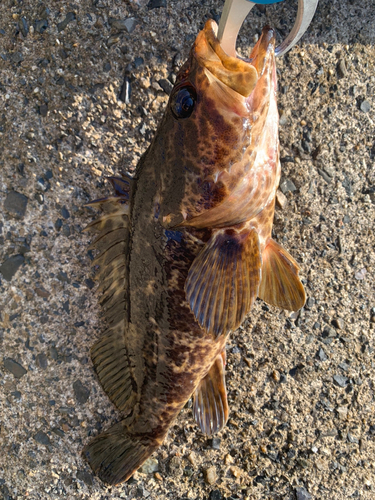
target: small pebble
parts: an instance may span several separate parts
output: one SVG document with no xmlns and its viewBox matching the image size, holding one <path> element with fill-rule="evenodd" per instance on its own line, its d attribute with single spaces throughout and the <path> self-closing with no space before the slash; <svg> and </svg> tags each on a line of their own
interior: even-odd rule
<svg viewBox="0 0 375 500">
<path fill-rule="evenodd" d="M 35 31 L 41 34 L 45 32 L 48 27 L 48 21 L 45 19 L 41 19 L 43 20 L 39 20 L 35 21 L 34 26 Z"/>
<path fill-rule="evenodd" d="M 288 201 L 284 193 L 278 189 L 276 193 L 276 200 L 277 204 L 282 210 L 285 209 L 286 206 Z"/>
<path fill-rule="evenodd" d="M 324 350 L 321 348 L 320 348 L 317 354 L 317 358 L 318 357 L 320 361 L 326 361 L 328 359 L 326 354 Z"/>
<path fill-rule="evenodd" d="M 222 500 L 223 498 L 222 494 L 221 494 L 220 490 L 214 490 L 210 492 L 209 500 Z"/>
<path fill-rule="evenodd" d="M 220 449 L 221 439 L 219 438 L 212 438 L 210 441 L 211 448 L 214 449 L 218 450 Z"/>
<path fill-rule="evenodd" d="M 15 391 L 11 392 L 12 396 L 18 401 L 20 401 L 22 397 L 22 395 L 20 391 Z"/>
<path fill-rule="evenodd" d="M 65 219 L 66 219 L 70 218 L 70 214 L 67 208 L 64 206 L 61 210 L 61 214 L 64 218 Z"/>
<path fill-rule="evenodd" d="M 90 290 L 94 288 L 95 284 L 95 282 L 90 278 L 86 279 L 85 282 L 86 285 Z"/>
<path fill-rule="evenodd" d="M 347 437 L 348 441 L 352 443 L 359 444 L 359 439 L 351 434 L 352 433 L 348 432 Z"/>
<path fill-rule="evenodd" d="M 131 84 L 129 76 L 125 76 L 124 80 L 118 99 L 126 104 L 130 104 L 131 92 Z"/>
<path fill-rule="evenodd" d="M 345 323 L 343 319 L 341 318 L 336 318 L 332 320 L 332 324 L 336 329 L 343 330 L 345 327 Z"/>
<path fill-rule="evenodd" d="M 172 62 L 174 68 L 179 68 L 182 64 L 183 62 L 181 53 L 177 52 L 174 56 Z"/>
<path fill-rule="evenodd" d="M 77 398 L 78 403 L 83 404 L 88 400 L 90 394 L 90 390 L 86 387 L 84 386 L 80 380 L 76 380 L 73 384 L 73 389 L 75 394 L 76 400 Z"/>
<path fill-rule="evenodd" d="M 204 474 L 205 480 L 207 483 L 212 485 L 213 484 L 217 481 L 218 477 L 217 476 L 216 467 L 212 466 L 205 470 Z"/>
<path fill-rule="evenodd" d="M 344 376 L 340 375 L 334 375 L 333 378 L 334 382 L 339 386 L 343 388 L 347 386 L 348 382 L 348 378 Z"/>
<path fill-rule="evenodd" d="M 150 0 L 150 1 L 147 6 L 148 9 L 151 10 L 157 8 L 163 7 L 167 7 L 167 0 Z"/>
<path fill-rule="evenodd" d="M 311 297 L 309 297 L 306 302 L 305 307 L 307 309 L 312 309 L 315 304 L 315 298 Z"/>
<path fill-rule="evenodd" d="M 46 117 L 48 113 L 48 104 L 43 104 L 39 106 L 39 112 L 41 116 Z"/>
<path fill-rule="evenodd" d="M 311 468 L 311 461 L 303 458 L 301 458 L 297 459 L 298 464 L 302 467 L 302 468 L 307 469 Z"/>
<path fill-rule="evenodd" d="M 324 171 L 318 168 L 317 170 L 320 176 L 328 183 L 330 183 L 332 180 L 332 178 Z"/>
<path fill-rule="evenodd" d="M 289 179 L 283 179 L 281 183 L 280 184 L 280 188 L 282 192 L 284 195 L 288 192 L 293 192 L 297 189 L 294 183 Z"/>
<path fill-rule="evenodd" d="M 193 452 L 191 452 L 188 456 L 187 458 L 192 465 L 195 466 L 197 465 L 197 461 L 196 454 Z"/>
<path fill-rule="evenodd" d="M 110 47 L 111 47 L 116 44 L 121 40 L 121 35 L 117 33 L 115 34 L 110 36 L 107 41 L 107 46 Z"/>
<path fill-rule="evenodd" d="M 134 60 L 134 65 L 136 69 L 137 69 L 144 64 L 144 59 L 141 57 L 136 57 Z"/>
<path fill-rule="evenodd" d="M 47 434 L 40 430 L 34 436 L 35 441 L 36 441 L 41 444 L 47 446 L 51 445 L 51 443 L 50 439 Z"/>
<path fill-rule="evenodd" d="M 296 495 L 296 500 L 312 500 L 312 497 L 310 493 L 303 487 L 299 487 L 295 489 Z"/>
<path fill-rule="evenodd" d="M 167 79 L 162 79 L 157 82 L 167 95 L 170 95 L 173 89 L 173 86 L 171 82 Z"/>
<path fill-rule="evenodd" d="M 29 31 L 29 27 L 27 21 L 25 17 L 22 17 L 21 20 L 20 26 L 20 30 L 23 36 L 26 37 L 28 35 Z"/>
<path fill-rule="evenodd" d="M 44 353 L 41 353 L 37 355 L 36 359 L 36 363 L 39 367 L 43 369 L 43 370 L 47 368 L 48 364 L 47 357 Z"/>
<path fill-rule="evenodd" d="M 20 266 L 24 263 L 25 259 L 23 255 L 14 255 L 5 260 L 0 267 L 0 272 L 5 280 L 10 281 L 16 273 Z"/>
<path fill-rule="evenodd" d="M 177 478 L 181 476 L 183 471 L 182 470 L 182 466 L 180 458 L 176 456 L 173 456 L 169 462 L 168 467 L 170 475 Z"/>
<path fill-rule="evenodd" d="M 27 373 L 27 371 L 24 367 L 14 360 L 10 358 L 5 358 L 4 361 L 4 366 L 7 370 L 11 372 L 15 378 L 19 379 Z"/>
<path fill-rule="evenodd" d="M 58 33 L 64 30 L 70 22 L 71 22 L 76 19 L 76 16 L 74 12 L 69 12 L 63 21 L 57 24 Z"/>
<path fill-rule="evenodd" d="M 4 203 L 4 207 L 6 211 L 15 216 L 20 218 L 24 217 L 28 201 L 28 198 L 24 195 L 16 191 L 10 191 L 7 196 Z"/>
<path fill-rule="evenodd" d="M 17 64 L 23 61 L 24 60 L 23 56 L 21 52 L 14 52 L 9 54 L 9 57 L 11 61 L 12 62 L 16 64 Z"/>
<path fill-rule="evenodd" d="M 370 111 L 371 107 L 370 103 L 366 100 L 364 100 L 360 105 L 361 112 L 362 111 L 366 113 Z"/>
<path fill-rule="evenodd" d="M 120 31 L 126 30 L 128 33 L 132 33 L 136 27 L 137 23 L 138 25 L 138 21 L 135 17 L 131 17 L 124 20 L 113 20 L 110 22 L 111 26 L 112 27 L 117 30 Z"/>
<path fill-rule="evenodd" d="M 78 471 L 77 474 L 77 478 L 82 481 L 89 486 L 92 486 L 93 484 L 93 477 L 91 473 L 87 471 Z"/>
<path fill-rule="evenodd" d="M 139 486 L 137 489 L 137 497 L 144 498 L 148 498 L 150 496 L 150 492 L 143 487 L 144 486 Z"/>
<path fill-rule="evenodd" d="M 335 338 L 337 335 L 336 330 L 326 325 L 322 333 L 322 337 L 325 338 Z"/>
<path fill-rule="evenodd" d="M 49 292 L 42 287 L 36 287 L 34 290 L 37 295 L 42 298 L 48 298 L 50 296 L 50 292 Z"/>
<path fill-rule="evenodd" d="M 153 458 L 148 458 L 143 464 L 139 470 L 141 472 L 146 474 L 150 474 L 154 472 L 158 472 L 159 470 L 159 464 L 158 460 Z"/>
<path fill-rule="evenodd" d="M 60 272 L 56 276 L 59 281 L 69 283 L 70 281 L 70 280 L 66 272 L 62 271 L 58 271 Z"/>
<path fill-rule="evenodd" d="M 279 123 L 280 126 L 284 126 L 288 124 L 289 120 L 288 115 L 284 112 L 280 114 Z"/>
<path fill-rule="evenodd" d="M 355 272 L 355 278 L 358 280 L 362 280 L 364 279 L 366 274 L 367 274 L 367 270 L 364 268 L 363 268 L 360 270 Z"/>
<path fill-rule="evenodd" d="M 243 472 L 242 469 L 236 466 L 232 466 L 231 465 L 230 470 L 234 477 L 238 478 L 242 476 Z"/>
</svg>

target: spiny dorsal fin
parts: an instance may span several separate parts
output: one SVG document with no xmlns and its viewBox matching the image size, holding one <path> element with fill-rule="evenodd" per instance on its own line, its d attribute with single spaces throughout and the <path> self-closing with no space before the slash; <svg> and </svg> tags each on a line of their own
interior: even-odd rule
<svg viewBox="0 0 375 500">
<path fill-rule="evenodd" d="M 104 212 L 101 217 L 91 223 L 86 229 L 92 229 L 99 233 L 97 237 L 90 246 L 99 251 L 93 263 L 99 266 L 96 277 L 99 282 L 99 289 L 102 293 L 100 301 L 105 319 L 108 327 L 101 339 L 93 347 L 91 353 L 93 363 L 103 388 L 111 400 L 120 410 L 125 411 L 133 406 L 135 394 L 134 389 L 134 381 L 131 371 L 126 344 L 126 335 L 128 328 L 128 271 L 127 261 L 129 233 L 129 208 L 131 201 L 131 179 L 113 178 L 109 178 L 116 195 L 92 202 L 88 205 L 101 208 Z"/>
<path fill-rule="evenodd" d="M 298 276 L 299 266 L 286 250 L 273 240 L 271 238 L 267 244 L 263 253 L 262 278 L 259 290 L 258 296 L 268 304 L 292 311 L 296 311 L 303 307 L 305 300 L 305 294 L 303 286 Z"/>
<path fill-rule="evenodd" d="M 225 350 L 222 354 L 218 355 L 206 376 L 201 381 L 194 393 L 193 412 L 195 419 L 202 432 L 208 435 L 212 435 L 220 431 L 224 426 L 228 418 L 229 410 L 227 400 L 225 381 Z"/>
<path fill-rule="evenodd" d="M 189 271 L 185 287 L 187 299 L 198 323 L 205 329 L 217 336 L 228 333 L 239 326 L 250 309 L 258 293 L 261 269 L 261 258 L 259 246 L 259 237 L 255 230 L 243 230 L 241 233 L 228 229 L 218 231 L 214 234 L 194 261 Z"/>
</svg>

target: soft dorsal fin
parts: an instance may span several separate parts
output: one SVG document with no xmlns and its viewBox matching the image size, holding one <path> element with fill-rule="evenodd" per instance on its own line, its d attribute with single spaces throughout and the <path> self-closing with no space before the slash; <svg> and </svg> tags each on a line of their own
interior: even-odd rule
<svg viewBox="0 0 375 500">
<path fill-rule="evenodd" d="M 261 259 L 258 235 L 254 229 L 238 232 L 230 229 L 216 231 L 193 262 L 188 274 L 185 288 L 188 301 L 197 321 L 201 327 L 217 336 L 228 333 L 239 326 L 250 309 L 258 293 L 261 269 Z"/>
<path fill-rule="evenodd" d="M 129 232 L 130 223 L 129 218 L 133 178 L 124 179 L 112 177 L 108 179 L 114 188 L 114 195 L 88 204 L 90 206 L 101 208 L 104 214 L 87 226 L 86 230 L 90 229 L 100 233 L 90 246 L 99 251 L 93 263 L 99 266 L 96 276 L 102 294 L 100 299 L 107 328 L 104 334 L 93 347 L 91 353 L 92 360 L 100 382 L 112 402 L 122 411 L 128 410 L 134 403 L 135 394 L 134 389 L 135 385 L 130 366 L 126 343 L 126 336 L 128 329 L 128 281 L 127 260 Z"/>
<path fill-rule="evenodd" d="M 258 296 L 268 304 L 292 311 L 296 311 L 303 307 L 305 300 L 305 294 L 303 286 L 298 276 L 299 266 L 286 250 L 270 238 L 263 252 L 262 278 Z"/>
<path fill-rule="evenodd" d="M 225 381 L 225 350 L 219 355 L 218 355 L 206 376 L 201 381 L 194 393 L 193 412 L 195 420 L 203 433 L 210 435 L 217 433 L 223 428 L 228 418 L 229 410 L 227 400 Z"/>
</svg>

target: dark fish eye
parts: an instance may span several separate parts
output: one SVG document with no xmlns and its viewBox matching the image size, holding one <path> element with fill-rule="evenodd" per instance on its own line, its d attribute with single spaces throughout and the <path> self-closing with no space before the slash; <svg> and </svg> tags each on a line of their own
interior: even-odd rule
<svg viewBox="0 0 375 500">
<path fill-rule="evenodd" d="M 192 113 L 194 109 L 195 103 L 197 98 L 195 89 L 191 86 L 187 86 L 179 89 L 171 96 L 171 109 L 174 116 L 178 119 L 188 118 Z"/>
</svg>

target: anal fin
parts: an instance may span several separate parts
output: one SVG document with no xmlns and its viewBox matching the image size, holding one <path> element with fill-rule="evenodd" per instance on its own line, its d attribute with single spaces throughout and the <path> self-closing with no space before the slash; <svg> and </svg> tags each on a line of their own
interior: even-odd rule
<svg viewBox="0 0 375 500">
<path fill-rule="evenodd" d="M 212 435 L 220 431 L 224 426 L 228 418 L 229 410 L 227 400 L 225 381 L 225 350 L 222 354 L 218 355 L 206 376 L 201 381 L 194 393 L 193 412 L 195 419 L 202 432 L 208 435 Z"/>
<path fill-rule="evenodd" d="M 270 238 L 263 252 L 262 278 L 259 290 L 258 296 L 267 303 L 271 305 L 292 311 L 296 311 L 303 307 L 305 300 L 305 292 L 302 284 L 298 276 L 299 266 L 286 250 Z"/>
<path fill-rule="evenodd" d="M 197 321 L 201 327 L 217 336 L 223 334 L 225 335 L 239 326 L 250 309 L 258 293 L 261 269 L 261 259 L 258 233 L 253 229 L 239 232 L 229 229 L 216 231 L 193 262 L 189 271 L 185 287 L 187 299 Z"/>
<path fill-rule="evenodd" d="M 99 233 L 91 246 L 98 251 L 93 263 L 99 267 L 95 277 L 99 283 L 99 289 L 102 293 L 100 301 L 107 328 L 103 335 L 92 348 L 91 357 L 101 385 L 113 403 L 122 411 L 128 411 L 133 407 L 135 395 L 135 383 L 130 364 L 126 342 L 126 335 L 128 331 L 128 317 L 129 313 L 128 294 L 129 283 L 128 276 L 128 254 L 130 223 L 129 217 L 132 191 L 134 186 L 132 178 L 108 178 L 114 188 L 114 195 L 91 203 L 90 206 L 101 208 L 103 212 L 101 216 L 87 227 Z"/>
</svg>

